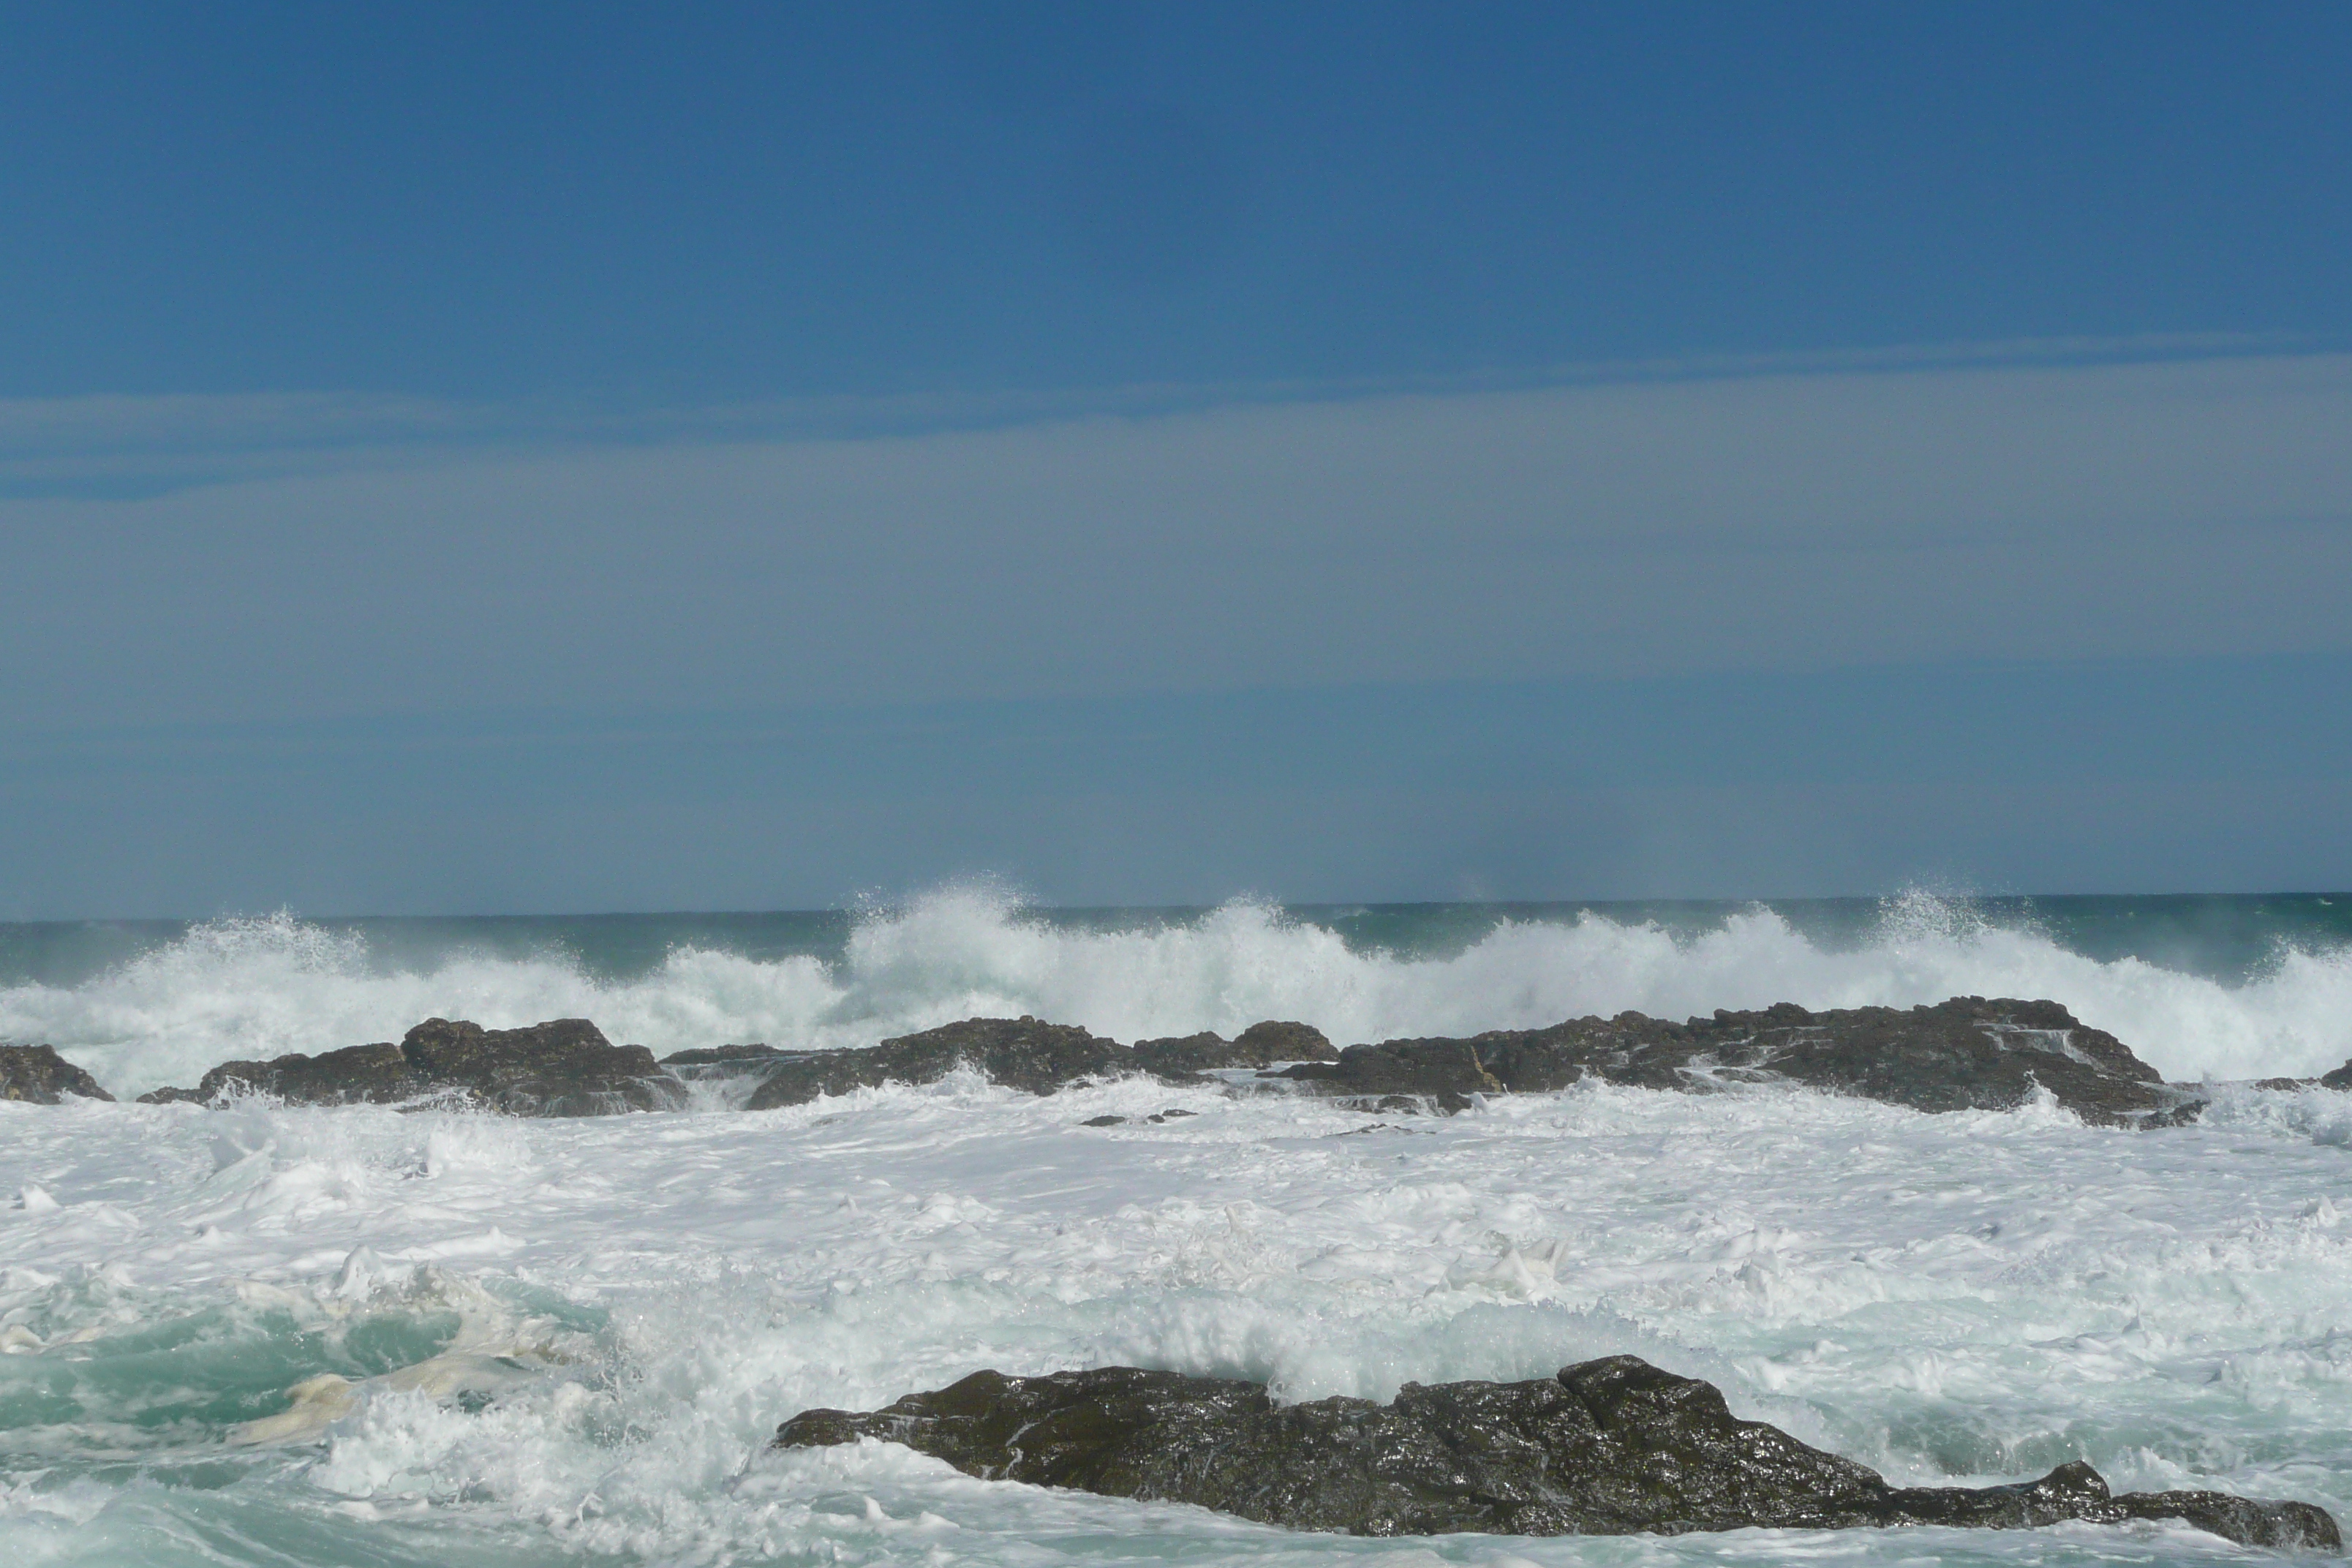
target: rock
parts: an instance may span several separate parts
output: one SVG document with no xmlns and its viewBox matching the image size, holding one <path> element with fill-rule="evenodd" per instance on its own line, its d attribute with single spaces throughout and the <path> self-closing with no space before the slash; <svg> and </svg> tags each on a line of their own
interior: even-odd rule
<svg viewBox="0 0 2352 1568">
<path fill-rule="evenodd" d="M 1129 1124 L 1131 1121 L 1139 1121 L 1139 1124 L 1151 1125 L 1162 1125 L 1171 1121 L 1193 1117 L 1198 1113 L 1180 1108 L 1171 1108 L 1138 1119 L 1132 1119 L 1117 1114 L 1108 1113 L 1083 1120 L 1078 1125 L 1090 1128 L 1101 1128 Z"/>
<path fill-rule="evenodd" d="M 910 1036 L 886 1039 L 875 1047 L 797 1053 L 782 1058 L 751 1097 L 746 1108 L 754 1110 L 803 1103 L 815 1098 L 891 1082 L 920 1085 L 936 1081 L 961 1068 L 975 1068 L 991 1082 L 1043 1096 L 1083 1079 L 1131 1074 L 1139 1069 L 1133 1050 L 1076 1026 L 1051 1025 L 1025 1016 L 1019 1019 L 969 1019 Z"/>
<path fill-rule="evenodd" d="M 415 1026 L 400 1042 L 352 1047 L 312 1056 L 295 1054 L 263 1061 L 231 1061 L 212 1068 L 194 1089 L 162 1089 L 141 1098 L 144 1102 L 211 1101 L 230 1091 L 267 1094 L 294 1104 L 399 1103 L 434 1096 L 460 1095 L 488 1109 L 519 1116 L 572 1117 L 673 1108 L 683 1101 L 683 1087 L 640 1046 L 614 1046 L 586 1019 L 561 1019 L 511 1030 L 486 1030 L 475 1023 L 435 1018 Z"/>
<path fill-rule="evenodd" d="M 1279 1061 L 1334 1060 L 1339 1055 L 1321 1031 L 1302 1022 L 1268 1020 L 1251 1025 L 1235 1038 L 1235 1047 L 1260 1057 L 1265 1066 Z"/>
<path fill-rule="evenodd" d="M 2352 1060 L 2348 1060 L 2346 1064 L 2320 1077 L 2317 1081 L 2321 1087 L 2335 1089 L 2352 1089 Z"/>
<path fill-rule="evenodd" d="M 754 1043 L 682 1050 L 658 1059 L 659 1065 L 666 1068 L 721 1066 L 738 1063 L 761 1063 L 782 1057 L 789 1053 L 764 1044 Z"/>
<path fill-rule="evenodd" d="M 1276 1525 L 1376 1536 L 1465 1531 L 1543 1535 L 1912 1525 L 2021 1529 L 2064 1521 L 2181 1520 L 2240 1543 L 2265 1547 L 2338 1547 L 2336 1521 L 2319 1508 L 2197 1491 L 2114 1496 L 2088 1464 L 2063 1465 L 2037 1482 L 1985 1489 L 1895 1489 L 1865 1466 L 1815 1448 L 1769 1425 L 1734 1418 L 1714 1385 L 1666 1373 L 1630 1355 L 1568 1366 L 1551 1380 L 1405 1386 L 1389 1405 L 1345 1396 L 1277 1407 L 1258 1384 L 1118 1367 L 1019 1378 L 982 1371 L 941 1391 L 912 1394 L 877 1413 L 808 1410 L 782 1424 L 777 1447 L 830 1446 L 868 1437 L 901 1443 L 974 1476 L 1209 1507 Z"/>
<path fill-rule="evenodd" d="M 2014 1109 L 2041 1086 L 2085 1121 L 2149 1128 L 2193 1120 L 2203 1101 L 2195 1089 L 2169 1085 L 2112 1035 L 2085 1027 L 2057 1002 L 1965 997 L 1905 1010 L 1874 1007 L 1813 1013 L 1790 1003 L 1754 1012 L 1722 1012 L 1678 1025 L 1629 1012 L 1612 1019 L 1588 1017 L 1538 1030 L 1497 1031 L 1465 1039 L 1404 1039 L 1348 1048 L 1336 1062 L 1301 1064 L 1281 1075 L 1325 1092 L 1366 1101 L 1396 1096 L 1421 1097 L 1445 1110 L 1465 1109 L 1473 1094 L 1557 1090 L 1589 1074 L 1622 1085 L 1706 1092 L 1728 1081 L 1786 1081 L 1933 1111 Z"/>
<path fill-rule="evenodd" d="M 729 1085 L 740 1089 L 761 1076 L 765 1068 L 793 1054 L 764 1044 L 751 1043 L 681 1050 L 661 1058 L 658 1066 L 683 1082 Z"/>
<path fill-rule="evenodd" d="M 1131 1047 L 1139 1068 L 1166 1079 L 1175 1079 L 1226 1068 L 1266 1068 L 1272 1061 L 1256 1058 L 1218 1034 L 1203 1031 L 1188 1037 L 1154 1038 L 1139 1041 Z"/>
<path fill-rule="evenodd" d="M 87 1071 L 59 1058 L 53 1047 L 46 1045 L 0 1045 L 0 1099 L 55 1106 L 65 1094 L 109 1102 L 113 1099 Z"/>
<path fill-rule="evenodd" d="M 1336 1059 L 1338 1053 L 1318 1028 L 1301 1023 L 1267 1020 L 1250 1026 L 1231 1042 L 1212 1032 L 1138 1041 L 1132 1048 L 1140 1068 L 1168 1079 L 1224 1069 L 1269 1068 L 1278 1063 Z"/>
</svg>

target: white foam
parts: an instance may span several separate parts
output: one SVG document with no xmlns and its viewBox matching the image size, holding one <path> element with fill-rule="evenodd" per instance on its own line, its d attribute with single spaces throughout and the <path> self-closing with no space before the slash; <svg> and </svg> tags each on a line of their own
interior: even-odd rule
<svg viewBox="0 0 2352 1568">
<path fill-rule="evenodd" d="M 756 1040 L 784 1047 L 858 1046 L 967 1016 L 1034 1014 L 1124 1039 L 1241 1027 L 1265 1016 L 1305 1019 L 1340 1042 L 1529 1026 L 1631 1008 L 1666 1017 L 1791 1000 L 1813 1007 L 1919 1004 L 1959 994 L 2055 998 L 2173 1078 L 2311 1075 L 2352 1058 L 2352 954 L 2285 952 L 2258 978 L 2235 986 L 2131 959 L 2097 963 L 2032 930 L 1991 925 L 1923 894 L 1895 901 L 1869 940 L 1848 951 L 1819 945 L 1761 907 L 1696 937 L 1600 917 L 1505 922 L 1457 955 L 1431 959 L 1350 950 L 1334 931 L 1255 903 L 1231 903 L 1192 923 L 1126 932 L 1072 930 L 1027 917 L 1002 892 L 960 887 L 860 921 L 837 964 L 801 956 L 771 962 L 684 947 L 640 979 L 604 982 L 560 958 L 504 959 L 457 953 L 416 970 L 377 972 L 361 939 L 283 916 L 213 922 L 82 985 L 0 988 L 0 1037 L 52 1043 L 121 1095 L 194 1079 L 216 1062 L 393 1039 L 426 1016 L 469 1017 L 495 1028 L 584 1015 L 614 1038 L 667 1051 Z"/>
<path fill-rule="evenodd" d="M 1323 1103 L 1128 1081 L 1040 1100 L 961 1078 L 921 1089 L 871 1090 L 785 1110 L 529 1122 L 437 1111 L 0 1104 L 0 1191 L 40 1185 L 57 1206 L 0 1214 L 0 1321 L 25 1340 L 0 1365 L 73 1377 L 100 1363 L 70 1359 L 206 1309 L 305 1334 L 408 1309 L 455 1312 L 454 1338 L 407 1369 L 331 1384 L 289 1375 L 287 1417 L 236 1431 L 152 1436 L 172 1455 L 250 1455 L 215 1561 L 569 1562 L 583 1553 L 657 1562 L 956 1560 L 983 1564 L 1214 1558 L 1483 1562 L 1495 1542 L 1361 1542 L 1293 1536 L 1198 1512 L 984 1484 L 888 1447 L 772 1457 L 762 1447 L 778 1420 L 813 1404 L 866 1407 L 989 1364 L 1013 1373 L 1122 1362 L 1268 1379 L 1285 1396 L 1389 1395 L 1405 1380 L 1538 1376 L 1577 1358 L 1627 1350 L 1721 1384 L 1736 1406 L 1913 1480 L 2011 1479 L 2087 1457 L 2121 1486 L 2201 1485 L 2352 1504 L 2351 1175 L 2331 1094 L 2226 1093 L 2206 1125 L 2142 1134 L 2085 1128 L 2052 1107 L 1941 1117 L 1772 1088 L 1696 1097 L 1591 1087 L 1385 1132 Z M 1820 1558 L 1891 1564 L 1933 1555 L 2040 1563 L 2212 1552 L 2193 1535 L 2058 1532 L 2007 1541 L 1961 1535 L 1507 1543 L 1540 1563 Z M 172 1542 L 213 1531 L 212 1497 L 131 1479 L 79 1512 L 0 1492 L 0 1544 L 37 1536 L 60 1562 L 170 1560 Z M 610 1313 L 602 1335 L 551 1334 L 520 1290 Z M 80 1436 L 0 1430 L 52 1471 Z M 215 1363 L 144 1350 L 162 1390 Z M 1091 1130 L 1084 1119 L 1172 1107 L 1194 1117 Z M 77 1224 L 103 1207 L 128 1226 Z"/>
</svg>

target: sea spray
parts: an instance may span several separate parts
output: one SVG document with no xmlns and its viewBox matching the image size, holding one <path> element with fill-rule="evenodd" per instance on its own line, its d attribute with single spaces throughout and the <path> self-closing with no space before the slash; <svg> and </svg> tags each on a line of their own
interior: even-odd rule
<svg viewBox="0 0 2352 1568">
<path fill-rule="evenodd" d="M 40 1186 L 52 1205 L 0 1212 L 0 1318 L 37 1342 L 0 1357 L 0 1542 L 26 1562 L 194 1564 L 859 1562 L 999 1565 L 1149 1560 L 1427 1563 L 1430 1543 L 1297 1536 L 1203 1514 L 980 1482 L 886 1446 L 801 1464 L 763 1452 L 777 1420 L 814 1405 L 865 1409 L 976 1371 L 1133 1363 L 1265 1378 L 1285 1397 L 1392 1396 L 1402 1382 L 1538 1376 L 1563 1363 L 1623 1351 L 1722 1384 L 1736 1408 L 1915 1484 L 1987 1484 L 2085 1458 L 2122 1488 L 2200 1486 L 2352 1505 L 2352 1169 L 2320 1092 L 2224 1091 L 2206 1124 L 2140 1133 L 2090 1128 L 2051 1106 L 1937 1115 L 1772 1086 L 1696 1097 L 1591 1084 L 1405 1126 L 1315 1101 L 1128 1080 L 1039 1098 L 962 1079 L 765 1111 L 525 1121 L 432 1110 L 0 1105 L 0 1191 Z M 1626 1544 L 1509 1542 L 1510 1554 L 1550 1564 L 1723 1561 L 2058 1563 L 2211 1559 L 2219 1544 L 2181 1531 L 2097 1530 L 1996 1539 L 1907 1531 L 1830 1543 L 1804 1533 Z M 443 1385 L 485 1297 L 505 1355 Z M 331 1410 L 294 1392 L 328 1375 L 356 1392 Z M 1171 1105 L 1196 1114 L 1162 1124 L 1083 1125 Z M 532 1317 L 557 1318 L 579 1337 L 547 1355 Z M 1444 1561 L 1490 1561 L 1496 1543 L 1463 1542 Z"/>
<path fill-rule="evenodd" d="M 1090 923 L 1024 909 L 1003 890 L 958 886 L 859 917 L 830 952 L 761 955 L 685 942 L 636 973 L 608 974 L 561 948 L 519 954 L 459 944 L 388 963 L 359 931 L 279 916 L 210 921 L 87 979 L 0 987 L 0 1038 L 52 1043 L 119 1094 L 193 1080 L 214 1063 L 385 1040 L 436 1015 L 508 1028 L 557 1016 L 591 1016 L 611 1038 L 667 1051 L 757 1040 L 786 1047 L 857 1047 L 965 1016 L 1034 1015 L 1124 1039 L 1239 1028 L 1264 1017 L 1302 1018 L 1339 1042 L 1530 1026 L 1629 1008 L 1669 1017 L 1792 1000 L 1812 1008 L 1935 1002 L 1958 994 L 2055 999 L 2175 1079 L 2313 1075 L 2352 1058 L 2352 957 L 2342 948 L 2284 942 L 2247 975 L 2210 975 L 2136 956 L 2091 957 L 2032 920 L 1989 920 L 1970 903 L 1915 893 L 1889 900 L 1851 941 L 1833 940 L 1765 905 L 1726 906 L 1696 927 L 1586 911 L 1497 913 L 1460 943 L 1370 942 L 1346 935 L 1341 922 L 1245 901 L 1185 916 Z"/>
</svg>

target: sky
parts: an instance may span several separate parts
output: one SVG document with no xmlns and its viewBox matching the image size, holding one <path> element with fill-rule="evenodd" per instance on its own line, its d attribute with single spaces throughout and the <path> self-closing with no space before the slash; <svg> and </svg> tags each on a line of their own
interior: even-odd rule
<svg viewBox="0 0 2352 1568">
<path fill-rule="evenodd" d="M 2352 888 L 2352 10 L 2339 5 L 93 5 L 0 11 L 0 919 L 814 907 L 993 874 L 1048 903 L 1806 896 L 1927 885 L 2001 893 Z"/>
</svg>

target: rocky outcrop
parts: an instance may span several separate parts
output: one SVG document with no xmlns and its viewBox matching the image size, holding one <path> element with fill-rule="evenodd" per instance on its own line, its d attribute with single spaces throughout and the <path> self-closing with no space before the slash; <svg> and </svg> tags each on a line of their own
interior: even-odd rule
<svg viewBox="0 0 2352 1568">
<path fill-rule="evenodd" d="M 56 1106 L 66 1094 L 109 1102 L 113 1099 L 87 1071 L 61 1058 L 51 1046 L 44 1045 L 0 1045 L 0 1099 Z"/>
<path fill-rule="evenodd" d="M 2180 1520 L 2248 1546 L 2337 1548 L 2336 1523 L 2319 1508 L 2192 1490 L 2114 1496 L 2090 1465 L 2068 1463 L 2032 1483 L 1981 1489 L 1898 1489 L 1864 1466 L 1809 1446 L 1771 1426 L 1734 1418 L 1716 1387 L 1620 1355 L 1565 1368 L 1554 1378 L 1511 1384 L 1407 1384 L 1391 1405 L 1342 1397 L 1278 1407 L 1257 1384 L 1118 1367 L 1022 1379 L 982 1371 L 939 1392 L 911 1394 L 876 1413 L 809 1410 L 782 1424 L 774 1441 L 781 1447 L 827 1446 L 869 1437 L 901 1443 L 974 1476 L 1209 1507 L 1275 1525 L 1378 1536 L 1464 1531 L 1545 1535 L 1917 1525 L 2021 1529 L 2067 1521 Z"/>
<path fill-rule="evenodd" d="M 1132 1047 L 1092 1035 L 1083 1027 L 1049 1024 L 1025 1015 L 1018 1019 L 971 1018 L 909 1036 L 887 1039 L 875 1047 L 776 1054 L 746 1109 L 770 1109 L 887 1083 L 927 1084 L 964 1068 L 978 1072 L 991 1082 L 1044 1096 L 1079 1082 L 1141 1074 L 1179 1084 L 1217 1069 L 1252 1068 L 1338 1054 L 1318 1030 L 1302 1024 L 1271 1021 L 1252 1026 L 1231 1042 L 1212 1033 L 1143 1041 Z M 767 1060 L 746 1058 L 738 1064 L 756 1068 Z"/>
<path fill-rule="evenodd" d="M 2317 1081 L 2320 1087 L 2335 1089 L 2352 1089 L 2352 1060 L 2347 1060 L 2346 1064 L 2320 1077 Z"/>
<path fill-rule="evenodd" d="M 1608 1019 L 1588 1017 L 1538 1030 L 1496 1031 L 1469 1038 L 1403 1039 L 1348 1048 L 1336 1062 L 1301 1064 L 1283 1075 L 1320 1091 L 1378 1105 L 1421 1099 L 1446 1110 L 1462 1110 L 1475 1094 L 1557 1090 L 1589 1076 L 1620 1085 L 1706 1092 L 1730 1082 L 1788 1082 L 1935 1111 L 2014 1109 L 2041 1088 L 2085 1121 L 2109 1125 L 2156 1126 L 2193 1119 L 2203 1101 L 2194 1091 L 2169 1085 L 2112 1035 L 2086 1027 L 2056 1002 L 1965 997 L 1908 1009 L 1869 1007 L 1813 1013 L 1790 1003 L 1754 1012 L 1722 1012 L 1678 1025 L 1630 1012 Z"/>
<path fill-rule="evenodd" d="M 488 1110 L 525 1116 L 572 1117 L 666 1109 L 683 1102 L 682 1086 L 641 1046 L 614 1046 L 586 1019 L 559 1019 L 517 1029 L 486 1030 L 475 1023 L 432 1018 L 415 1026 L 400 1041 L 348 1047 L 311 1056 L 294 1053 L 267 1061 L 231 1061 L 210 1069 L 194 1089 L 166 1089 L 141 1097 L 143 1102 L 213 1101 L 226 1094 L 263 1094 L 296 1104 L 397 1104 L 431 1098 L 460 1097 Z"/>
<path fill-rule="evenodd" d="M 1322 1032 L 1305 1023 L 1267 1020 L 1250 1026 L 1231 1041 L 1213 1033 L 1138 1041 L 1133 1047 L 1138 1063 L 1144 1070 L 1166 1078 L 1238 1068 L 1265 1068 L 1286 1063 L 1336 1059 L 1339 1054 Z"/>
<path fill-rule="evenodd" d="M 886 1039 L 875 1047 L 788 1054 L 781 1058 L 746 1103 L 749 1110 L 772 1109 L 893 1082 L 919 1085 L 936 1081 L 962 1068 L 977 1070 L 991 1082 L 1044 1096 L 1084 1079 L 1129 1075 L 1139 1070 L 1132 1049 L 1093 1035 L 1081 1027 L 1046 1024 L 1026 1015 L 1019 1019 L 970 1019 L 909 1036 Z"/>
<path fill-rule="evenodd" d="M 765 1068 L 792 1053 L 763 1044 L 737 1044 L 677 1051 L 660 1058 L 659 1067 L 683 1082 L 726 1085 L 740 1090 L 756 1079 Z"/>
<path fill-rule="evenodd" d="M 2113 1036 L 2084 1026 L 2056 1002 L 1963 997 L 1932 1006 L 1811 1012 L 1790 1004 L 1675 1023 L 1631 1013 L 1464 1038 L 1399 1039 L 1338 1051 L 1310 1025 L 1270 1020 L 1229 1039 L 1209 1033 L 1122 1045 L 1079 1027 L 1023 1018 L 972 1018 L 864 1047 L 802 1052 L 746 1044 L 677 1052 L 657 1063 L 641 1047 L 613 1047 L 587 1020 L 561 1020 L 503 1032 L 435 1018 L 393 1043 L 217 1066 L 193 1089 L 163 1089 L 142 1099 L 212 1100 L 226 1091 L 261 1092 L 299 1103 L 395 1102 L 458 1092 L 487 1107 L 521 1114 L 581 1115 L 681 1104 L 687 1079 L 728 1079 L 751 1110 L 773 1109 L 888 1083 L 926 1084 L 967 1068 L 997 1084 L 1044 1096 L 1078 1083 L 1146 1074 L 1171 1084 L 1202 1083 L 1206 1073 L 1257 1073 L 1241 1081 L 1322 1094 L 1364 1109 L 1462 1110 L 1478 1095 L 1559 1090 L 1589 1076 L 1622 1085 L 1706 1093 L 1737 1082 L 1797 1084 L 1931 1110 L 2014 1109 L 2041 1089 L 2088 1121 L 2149 1128 L 2193 1120 L 2205 1100 L 2194 1088 L 2168 1084 Z M 2329 1079 L 2352 1080 L 2352 1064 Z"/>
<path fill-rule="evenodd" d="M 660 1066 L 674 1069 L 680 1068 L 718 1068 L 739 1067 L 744 1064 L 758 1065 L 790 1054 L 775 1047 L 754 1043 L 682 1050 L 660 1058 Z"/>
</svg>

